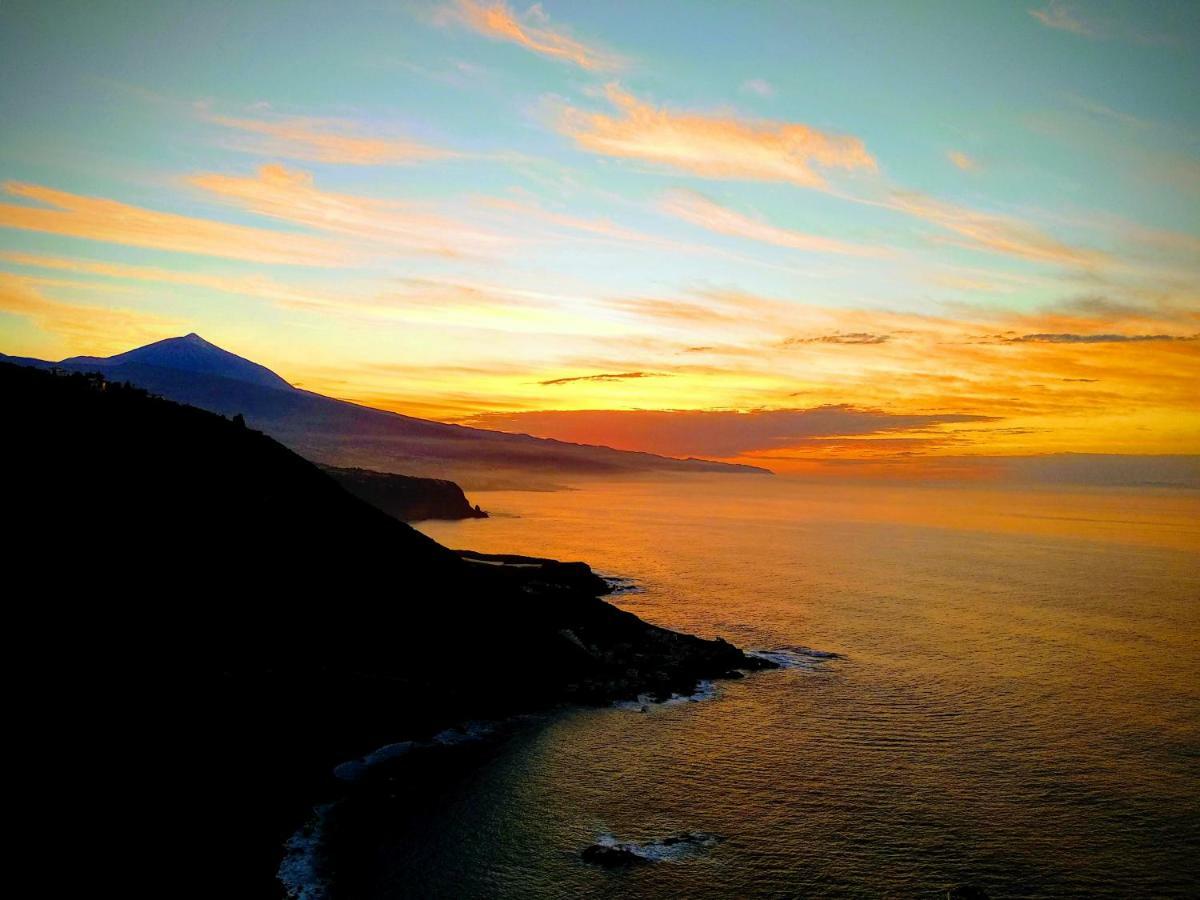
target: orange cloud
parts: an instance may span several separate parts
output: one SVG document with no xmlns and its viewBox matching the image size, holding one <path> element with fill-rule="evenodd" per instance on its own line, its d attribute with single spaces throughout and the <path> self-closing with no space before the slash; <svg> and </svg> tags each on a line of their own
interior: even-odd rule
<svg viewBox="0 0 1200 900">
<path fill-rule="evenodd" d="M 730 116 L 678 113 L 646 104 L 613 83 L 606 88 L 606 97 L 620 112 L 613 116 L 570 108 L 563 109 L 557 127 L 584 148 L 596 154 L 649 161 L 708 178 L 789 182 L 806 187 L 821 188 L 826 180 L 816 169 L 875 170 L 876 162 L 859 138 L 826 133 L 802 124 L 744 120 Z"/>
<path fill-rule="evenodd" d="M 168 251 L 206 255 L 264 263 L 304 265 L 337 265 L 350 255 L 346 247 L 318 237 L 284 233 L 151 210 L 103 198 L 83 196 L 21 182 L 5 182 L 2 189 L 9 195 L 28 199 L 52 208 L 0 203 L 0 226 Z"/>
<path fill-rule="evenodd" d="M 853 244 L 802 232 L 777 227 L 742 214 L 718 204 L 701 194 L 692 191 L 678 190 L 666 195 L 660 206 L 665 212 L 711 231 L 805 251 L 864 256 L 879 256 L 889 253 L 886 249 Z"/>
<path fill-rule="evenodd" d="M 503 0 L 490 3 L 482 3 L 475 0 L 461 0 L 453 6 L 443 9 L 440 17 L 442 21 L 452 21 L 465 25 L 488 37 L 517 44 L 538 54 L 569 62 L 589 71 L 611 71 L 622 67 L 622 61 L 614 55 L 584 43 L 549 25 L 539 5 L 535 5 L 525 17 L 530 21 L 522 22 Z"/>
<path fill-rule="evenodd" d="M 305 309 L 336 308 L 344 306 L 336 297 L 312 292 L 292 285 L 282 284 L 264 275 L 235 276 L 186 271 L 148 266 L 143 266 L 21 253 L 0 253 L 1 260 L 17 265 L 119 279 L 204 288 L 230 294 L 268 299 L 280 306 Z M 99 286 L 98 281 L 87 285 L 93 289 Z M 39 283 L 46 283 L 44 279 L 39 279 Z"/>
<path fill-rule="evenodd" d="M 316 187 L 311 174 L 276 164 L 261 166 L 254 178 L 204 173 L 188 179 L 190 184 L 242 209 L 264 216 L 322 231 L 332 232 L 392 250 L 450 256 L 480 255 L 498 251 L 510 243 L 509 238 L 480 230 L 409 203 L 324 191 Z"/>
<path fill-rule="evenodd" d="M 951 163 L 961 170 L 966 171 L 978 171 L 982 168 L 976 160 L 965 153 L 956 150 L 948 151 L 947 156 Z"/>
<path fill-rule="evenodd" d="M 562 296 L 489 285 L 416 278 L 399 280 L 384 288 L 344 285 L 338 290 L 319 290 L 277 281 L 264 275 L 243 276 L 206 273 L 19 253 L 0 253 L 0 259 L 13 264 L 101 277 L 203 288 L 233 295 L 263 299 L 276 306 L 368 322 L 402 322 L 515 332 L 597 333 L 597 324 L 580 318 L 572 309 L 559 309 L 557 304 L 574 301 Z M 101 282 L 62 282 L 63 286 L 93 290 L 112 287 Z M 46 278 L 27 279 L 41 285 L 55 284 Z"/>
<path fill-rule="evenodd" d="M 551 379 L 538 382 L 541 386 L 557 386 L 584 382 L 597 383 L 608 383 L 636 379 L 670 377 L 667 373 L 636 371 L 637 372 L 613 373 L 604 373 L 580 376 L 570 376 Z"/>
<path fill-rule="evenodd" d="M 1055 239 L 1029 224 L 1013 218 L 957 206 L 918 193 L 896 191 L 890 201 L 877 204 L 900 211 L 932 223 L 955 233 L 961 237 L 963 246 L 1037 261 L 1082 268 L 1095 268 L 1107 262 L 1109 257 L 1098 251 L 1072 247 Z"/>
<path fill-rule="evenodd" d="M 340 120 L 308 118 L 283 118 L 268 120 L 211 116 L 210 121 L 230 129 L 261 136 L 262 140 L 254 140 L 238 144 L 238 148 L 262 155 L 326 163 L 357 165 L 394 165 L 409 164 L 455 156 L 453 152 L 397 137 L 383 137 L 355 134 L 353 124 Z"/>
<path fill-rule="evenodd" d="M 9 273 L 0 273 L 0 311 L 32 320 L 41 330 L 59 337 L 66 353 L 99 354 L 126 350 L 130 342 L 145 343 L 184 331 L 183 324 L 180 320 L 122 308 L 65 303 L 47 298 L 36 289 L 37 280 Z"/>
</svg>

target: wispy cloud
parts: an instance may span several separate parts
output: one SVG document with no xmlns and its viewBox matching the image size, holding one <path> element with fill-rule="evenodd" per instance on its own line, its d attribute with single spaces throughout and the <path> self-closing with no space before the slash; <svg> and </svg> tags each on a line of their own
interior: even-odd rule
<svg viewBox="0 0 1200 900">
<path fill-rule="evenodd" d="M 1029 10 L 1029 14 L 1047 27 L 1068 32 L 1085 37 L 1099 37 L 1104 32 L 1096 23 L 1085 19 L 1075 6 L 1055 0 L 1051 0 L 1044 8 Z"/>
<path fill-rule="evenodd" d="M 761 78 L 752 78 L 743 82 L 740 89 L 745 93 L 753 94 L 762 97 L 770 97 L 775 95 L 775 89 L 771 83 Z"/>
<path fill-rule="evenodd" d="M 1137 130 L 1143 130 L 1155 127 L 1153 122 L 1113 108 L 1104 104 L 1086 97 L 1071 93 L 1066 93 L 1062 96 L 1074 106 L 1094 116 L 1104 119 L 1110 120 Z"/>
<path fill-rule="evenodd" d="M 253 137 L 234 144 L 238 149 L 266 156 L 324 163 L 356 165 L 405 165 L 456 156 L 455 152 L 396 136 L 365 135 L 356 124 L 345 120 L 297 117 L 264 119 L 211 116 L 208 120 L 224 127 Z"/>
<path fill-rule="evenodd" d="M 46 297 L 37 289 L 38 279 L 0 272 L 0 311 L 32 320 L 41 330 L 57 337 L 66 353 L 94 353 L 116 352 L 127 349 L 130 342 L 147 342 L 180 333 L 184 325 L 179 319 L 113 306 L 96 306 L 67 303 Z"/>
<path fill-rule="evenodd" d="M 637 371 L 636 372 L 614 373 L 604 373 L 582 376 L 565 377 L 541 381 L 537 383 L 547 386 L 555 386 L 581 382 L 593 382 L 608 383 L 629 380 L 662 377 L 670 377 L 668 373 Z"/>
<path fill-rule="evenodd" d="M 975 172 L 981 169 L 980 163 L 964 152 L 956 150 L 952 150 L 947 153 L 948 158 L 952 164 L 962 171 Z"/>
<path fill-rule="evenodd" d="M 938 200 L 920 193 L 896 191 L 889 200 L 879 204 L 933 223 L 958 235 L 964 246 L 1036 261 L 1081 268 L 1094 268 L 1106 262 L 1108 257 L 1099 251 L 1073 247 L 1056 239 L 1030 224 L 1011 217 L 974 210 Z"/>
<path fill-rule="evenodd" d="M 1138 334 L 1105 333 L 1091 334 L 1062 333 L 1037 333 L 1002 339 L 1009 343 L 1093 344 L 1108 343 L 1178 341 L 1193 341 L 1200 340 L 1200 335 Z"/>
<path fill-rule="evenodd" d="M 552 410 L 486 414 L 474 417 L 470 423 L 491 428 L 520 431 L 570 441 L 608 444 L 624 449 L 645 450 L 682 456 L 695 455 L 728 459 L 752 451 L 794 446 L 810 439 L 903 433 L 961 423 L 993 421 L 992 417 L 966 414 L 895 414 L 875 409 L 862 409 L 847 405 L 831 405 L 812 408 L 736 410 Z"/>
<path fill-rule="evenodd" d="M 533 5 L 523 17 L 519 16 L 502 0 L 494 2 L 477 2 L 473 0 L 459 0 L 440 9 L 436 20 L 440 22 L 460 24 L 490 38 L 514 43 L 540 55 L 572 63 L 587 71 L 612 71 L 623 67 L 623 61 L 617 55 L 574 38 L 560 28 L 552 26 L 540 4 Z"/>
<path fill-rule="evenodd" d="M 550 331 L 560 335 L 584 332 L 594 335 L 596 327 L 559 305 L 567 298 L 495 285 L 430 278 L 409 278 L 389 281 L 341 282 L 334 288 L 282 282 L 262 274 L 248 275 L 206 272 L 21 253 L 0 253 L 0 260 L 13 265 L 110 279 L 199 288 L 240 297 L 260 299 L 280 308 L 376 324 L 403 322 L 441 327 L 461 327 L 493 331 L 538 333 Z M 99 281 L 75 281 L 64 286 L 92 290 L 120 288 Z M 40 285 L 50 285 L 49 279 L 28 277 Z"/>
<path fill-rule="evenodd" d="M 477 228 L 412 203 L 324 191 L 317 187 L 311 174 L 276 164 L 262 165 L 253 177 L 201 173 L 188 179 L 191 185 L 247 211 L 270 218 L 375 244 L 381 249 L 453 257 L 495 253 L 512 243 L 508 237 Z"/>
<path fill-rule="evenodd" d="M 879 334 L 867 332 L 857 332 L 843 333 L 839 332 L 815 337 L 793 337 L 787 339 L 782 343 L 786 346 L 817 343 L 824 344 L 867 345 L 882 344 L 888 342 L 891 338 L 891 334 Z"/>
<path fill-rule="evenodd" d="M 1152 9 L 1156 7 L 1149 4 L 1131 4 L 1118 15 L 1103 15 L 1084 10 L 1079 5 L 1066 3 L 1061 0 L 1050 0 L 1045 7 L 1029 10 L 1029 14 L 1046 27 L 1097 40 L 1122 39 L 1144 45 L 1167 46 L 1181 44 L 1181 34 L 1172 31 L 1169 23 L 1165 22 L 1159 27 L 1150 29 L 1130 21 L 1129 11 L 1137 11 L 1144 7 Z M 1181 4 L 1179 9 L 1186 9 L 1188 4 Z"/>
<path fill-rule="evenodd" d="M 807 187 L 822 188 L 826 182 L 821 170 L 875 170 L 876 162 L 858 137 L 827 133 L 803 124 L 742 119 L 730 114 L 709 114 L 672 111 L 645 103 L 613 83 L 606 88 L 606 97 L 617 110 L 616 116 L 566 107 L 557 120 L 560 131 L 591 152 L 602 155 L 643 160 L 708 178 L 788 182 Z"/>
<path fill-rule="evenodd" d="M 160 250 L 221 257 L 263 263 L 319 266 L 340 264 L 353 254 L 345 245 L 314 236 L 281 232 L 152 210 L 109 199 L 73 194 L 37 185 L 10 181 L 3 184 L 4 193 L 41 204 L 34 206 L 0 203 L 0 226 Z"/>
<path fill-rule="evenodd" d="M 202 288 L 232 295 L 264 299 L 285 308 L 308 309 L 338 308 L 346 305 L 346 297 L 334 295 L 279 282 L 265 275 L 244 276 L 203 272 L 63 257 L 20 253 L 0 253 L 0 260 L 18 266 L 68 272 L 105 278 Z"/>
<path fill-rule="evenodd" d="M 848 243 L 829 238 L 774 226 L 720 205 L 699 193 L 686 190 L 676 190 L 667 194 L 660 203 L 660 208 L 667 213 L 711 231 L 805 251 L 862 256 L 885 256 L 889 250 Z"/>
</svg>

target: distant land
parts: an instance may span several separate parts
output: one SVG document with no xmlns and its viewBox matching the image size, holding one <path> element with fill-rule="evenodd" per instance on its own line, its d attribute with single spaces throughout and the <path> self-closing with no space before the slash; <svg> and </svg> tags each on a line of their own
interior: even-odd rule
<svg viewBox="0 0 1200 900">
<path fill-rule="evenodd" d="M 130 896 L 230 896 L 277 896 L 282 845 L 318 804 L 348 789 L 332 770 L 387 745 L 566 703 L 604 704 L 645 693 L 660 698 L 693 692 L 700 680 L 774 667 L 721 640 L 707 640 L 653 626 L 599 598 L 610 588 L 584 564 L 451 551 L 344 490 L 330 474 L 243 422 L 170 401 L 98 375 L 0 363 L 0 394 L 9 427 L 0 449 L 6 480 L 4 513 L 11 530 L 5 546 L 29 583 L 7 607 L 8 667 L 13 688 L 7 721 L 19 745 L 21 777 L 12 794 L 23 835 L 72 864 L 38 870 L 60 895 L 82 896 L 110 877 Z M 90 885 L 76 894 L 65 884 L 76 877 Z M 337 859 L 323 856 L 322 865 L 337 873 Z"/>
<path fill-rule="evenodd" d="M 671 473 L 771 474 L 769 469 L 695 459 L 682 459 L 435 422 L 363 406 L 295 388 L 271 370 L 214 345 L 194 333 L 157 342 L 110 357 L 77 356 L 55 362 L 0 354 L 0 361 L 80 372 L 102 371 L 110 381 L 131 383 L 160 396 L 226 416 L 242 414 L 250 426 L 265 432 L 308 459 L 327 465 L 454 480 L 465 489 L 553 489 L 577 477 Z"/>
</svg>

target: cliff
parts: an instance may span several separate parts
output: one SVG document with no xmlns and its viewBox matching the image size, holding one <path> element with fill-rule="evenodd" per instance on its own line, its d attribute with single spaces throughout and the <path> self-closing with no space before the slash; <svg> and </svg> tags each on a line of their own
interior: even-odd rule
<svg viewBox="0 0 1200 900">
<path fill-rule="evenodd" d="M 470 719 L 492 719 L 565 702 L 601 703 L 638 694 L 691 691 L 697 680 L 764 665 L 723 641 L 708 641 L 653 626 L 599 599 L 604 586 L 583 564 L 521 565 L 465 559 L 347 492 L 323 471 L 245 424 L 91 376 L 63 375 L 0 363 L 0 395 L 10 427 L 2 445 L 9 555 L 24 587 L 12 583 L 5 614 L 11 694 L 10 733 L 19 735 L 21 782 L 13 812 L 38 848 L 72 854 L 69 872 L 44 859 L 58 890 L 74 872 L 94 883 L 121 883 L 126 896 L 157 885 L 160 896 L 273 896 L 281 843 L 330 786 L 332 767 L 394 741 L 425 736 Z"/>
<path fill-rule="evenodd" d="M 449 480 L 400 475 L 357 468 L 342 468 L 331 466 L 319 467 L 348 492 L 402 521 L 409 522 L 433 519 L 450 519 L 487 518 L 487 513 L 469 503 L 461 487 Z"/>
</svg>

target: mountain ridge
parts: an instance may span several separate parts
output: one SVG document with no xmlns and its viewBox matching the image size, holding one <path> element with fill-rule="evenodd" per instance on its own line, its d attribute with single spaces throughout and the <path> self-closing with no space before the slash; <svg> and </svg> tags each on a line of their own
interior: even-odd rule
<svg viewBox="0 0 1200 900">
<path fill-rule="evenodd" d="M 224 349 L 205 340 L 198 333 L 192 332 L 184 336 L 164 339 L 109 357 L 79 356 L 61 360 L 57 364 L 64 367 L 95 366 L 110 368 L 135 363 L 230 378 L 266 387 L 291 390 L 293 386 L 280 376 L 268 368 Z"/>
<path fill-rule="evenodd" d="M 212 344 L 195 334 L 163 340 L 110 357 L 76 356 L 56 362 L 1 356 L 14 363 L 79 371 L 100 370 L 111 381 L 126 381 L 167 398 L 228 416 L 242 414 L 252 427 L 262 430 L 309 459 L 327 465 L 454 480 L 467 489 L 551 489 L 572 478 L 674 472 L 712 472 L 728 474 L 771 474 L 769 469 L 698 459 L 685 459 L 432 421 L 358 404 L 292 386 L 269 369 Z"/>
</svg>

